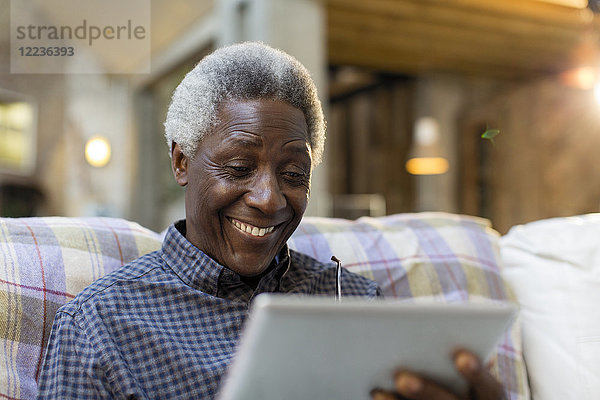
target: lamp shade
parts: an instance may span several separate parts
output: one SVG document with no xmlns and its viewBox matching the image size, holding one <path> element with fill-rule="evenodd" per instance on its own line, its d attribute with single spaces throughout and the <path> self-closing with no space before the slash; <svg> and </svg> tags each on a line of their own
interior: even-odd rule
<svg viewBox="0 0 600 400">
<path fill-rule="evenodd" d="M 439 126 L 436 120 L 431 117 L 424 117 L 418 119 L 415 124 L 413 145 L 409 153 L 409 157 L 405 165 L 406 169 L 410 174 L 417 175 L 437 175 L 446 173 L 449 168 L 449 162 L 443 155 L 442 147 L 439 141 Z"/>
</svg>

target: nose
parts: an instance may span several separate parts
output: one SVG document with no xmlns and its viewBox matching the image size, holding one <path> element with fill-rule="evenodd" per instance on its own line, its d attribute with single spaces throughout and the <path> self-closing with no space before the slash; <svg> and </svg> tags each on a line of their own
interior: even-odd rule
<svg viewBox="0 0 600 400">
<path fill-rule="evenodd" d="M 246 204 L 261 211 L 267 215 L 272 215 L 286 207 L 287 201 L 285 196 L 281 189 L 280 184 L 275 173 L 270 171 L 265 171 L 257 174 L 253 184 L 246 196 Z"/>
</svg>

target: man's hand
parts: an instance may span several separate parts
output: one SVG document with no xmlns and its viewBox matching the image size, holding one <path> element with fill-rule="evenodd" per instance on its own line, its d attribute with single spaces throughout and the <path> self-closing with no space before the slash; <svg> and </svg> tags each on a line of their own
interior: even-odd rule
<svg viewBox="0 0 600 400">
<path fill-rule="evenodd" d="M 465 350 L 456 351 L 454 358 L 454 363 L 456 368 L 459 372 L 467 381 L 469 385 L 469 391 L 465 399 L 476 400 L 500 400 L 505 398 L 502 387 L 481 363 L 476 356 Z M 403 370 L 396 373 L 395 378 L 395 393 L 378 390 L 372 391 L 372 400 L 396 400 L 400 399 L 431 400 L 457 400 L 462 398 L 435 383 L 408 371 Z"/>
</svg>

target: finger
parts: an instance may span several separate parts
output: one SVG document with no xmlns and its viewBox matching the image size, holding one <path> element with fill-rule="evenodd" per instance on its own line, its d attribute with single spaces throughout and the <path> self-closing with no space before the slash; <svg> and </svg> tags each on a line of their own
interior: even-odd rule
<svg viewBox="0 0 600 400">
<path fill-rule="evenodd" d="M 484 368 L 478 358 L 468 351 L 462 350 L 455 354 L 454 360 L 456 368 L 465 378 L 468 382 L 475 399 L 480 400 L 497 400 L 504 399 L 504 392 L 502 387 L 498 381 L 492 376 L 486 368 Z"/>
<path fill-rule="evenodd" d="M 374 389 L 370 392 L 371 398 L 373 400 L 396 400 L 400 399 L 400 397 L 393 393 L 386 391 L 382 389 Z"/>
<path fill-rule="evenodd" d="M 396 374 L 395 385 L 396 389 L 399 394 L 410 399 L 419 400 L 433 399 L 440 400 L 458 400 L 458 398 L 442 387 L 432 382 L 422 378 L 412 373 L 406 371 L 402 371 Z"/>
<path fill-rule="evenodd" d="M 379 388 L 375 388 L 377 389 L 373 389 L 370 393 L 371 397 L 372 400 L 411 400 L 401 395 L 400 394 Z"/>
</svg>

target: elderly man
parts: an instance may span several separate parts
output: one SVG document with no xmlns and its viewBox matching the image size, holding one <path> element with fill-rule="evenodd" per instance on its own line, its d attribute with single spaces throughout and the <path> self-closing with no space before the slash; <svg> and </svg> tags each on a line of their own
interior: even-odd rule
<svg viewBox="0 0 600 400">
<path fill-rule="evenodd" d="M 286 242 L 300 222 L 308 202 L 312 169 L 319 163 L 323 150 L 325 123 L 314 85 L 304 67 L 289 55 L 258 43 L 245 43 L 220 49 L 203 59 L 184 79 L 174 93 L 165 125 L 175 180 L 185 188 L 186 219 L 169 227 L 161 250 L 145 256 L 98 280 L 57 312 L 39 384 L 39 397 L 57 399 L 105 398 L 170 399 L 213 398 L 217 393 L 221 379 L 231 361 L 251 300 L 262 292 L 334 295 L 336 288 L 335 267 L 287 249 Z M 469 353 L 463 352 L 457 358 L 457 366 L 471 382 L 478 398 L 499 398 L 498 385 Z M 438 386 L 410 373 L 398 374 L 398 392 L 414 398 L 453 398 Z M 342 283 L 343 295 L 373 297 L 379 294 L 377 284 L 345 271 Z M 377 391 L 374 396 L 396 396 Z"/>
</svg>

